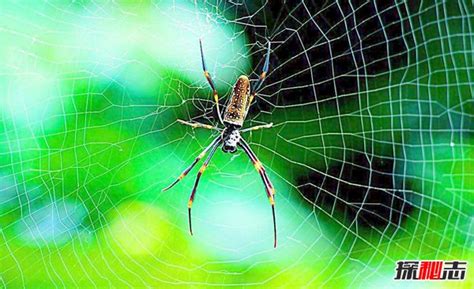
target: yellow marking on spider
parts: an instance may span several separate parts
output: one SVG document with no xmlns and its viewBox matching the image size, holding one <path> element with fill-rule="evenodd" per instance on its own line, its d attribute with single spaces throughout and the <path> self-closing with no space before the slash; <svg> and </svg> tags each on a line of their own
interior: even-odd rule
<svg viewBox="0 0 474 289">
<path fill-rule="evenodd" d="M 204 165 L 202 165 L 199 171 L 199 173 L 201 173 L 202 174 L 205 170 L 207 166 L 205 163 Z"/>
<path fill-rule="evenodd" d="M 254 95 L 252 94 L 249 101 L 249 104 L 251 104 L 254 98 Z"/>
<path fill-rule="evenodd" d="M 255 169 L 258 171 L 260 171 L 262 169 L 262 165 L 261 165 L 260 161 L 256 161 L 254 164 Z"/>
<path fill-rule="evenodd" d="M 269 199 L 271 205 L 275 205 L 275 204 L 274 200 L 272 196 L 270 196 Z"/>
<path fill-rule="evenodd" d="M 204 71 L 204 74 L 206 78 L 210 78 L 210 75 L 208 71 Z"/>
<path fill-rule="evenodd" d="M 188 208 L 191 208 L 193 203 L 193 200 L 189 200 L 188 203 Z"/>
<path fill-rule="evenodd" d="M 183 173 L 177 178 L 180 180 L 182 180 L 185 176 L 185 174 Z"/>
<path fill-rule="evenodd" d="M 274 194 L 275 196 L 276 190 L 272 187 L 270 191 L 273 196 Z"/>
<path fill-rule="evenodd" d="M 266 72 L 262 72 L 260 78 L 262 78 L 266 77 Z"/>
</svg>

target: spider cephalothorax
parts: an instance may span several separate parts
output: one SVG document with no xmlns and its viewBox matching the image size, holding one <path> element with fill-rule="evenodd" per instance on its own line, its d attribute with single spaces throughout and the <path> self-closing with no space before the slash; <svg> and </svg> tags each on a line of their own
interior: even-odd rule
<svg viewBox="0 0 474 289">
<path fill-rule="evenodd" d="M 262 72 L 252 88 L 249 78 L 242 74 L 237 80 L 233 88 L 231 97 L 222 117 L 218 101 L 218 94 L 211 76 L 206 67 L 202 45 L 200 40 L 200 46 L 202 65 L 205 76 L 213 92 L 213 96 L 216 103 L 217 114 L 220 122 L 224 127 L 223 129 L 213 126 L 196 122 L 190 122 L 178 120 L 180 123 L 188 125 L 194 128 L 203 128 L 221 131 L 221 135 L 215 138 L 211 144 L 199 155 L 189 167 L 185 169 L 179 177 L 171 184 L 162 190 L 164 191 L 169 189 L 186 176 L 193 167 L 210 151 L 208 156 L 198 172 L 195 183 L 188 202 L 188 211 L 190 232 L 192 235 L 191 210 L 192 205 L 200 178 L 208 165 L 217 148 L 222 144 L 222 150 L 227 153 L 235 153 L 238 147 L 242 148 L 251 160 L 254 166 L 260 175 L 265 187 L 266 193 L 271 205 L 274 228 L 274 247 L 276 247 L 276 227 L 274 203 L 274 198 L 275 190 L 262 164 L 245 140 L 241 137 L 240 133 L 265 128 L 270 128 L 272 124 L 266 124 L 244 129 L 241 129 L 243 125 L 251 104 L 258 91 L 261 87 L 268 71 L 270 51 L 270 42 L 268 42 L 267 52 Z"/>
<path fill-rule="evenodd" d="M 222 150 L 227 153 L 235 153 L 237 150 L 237 146 L 241 138 L 240 134 L 238 129 L 232 126 L 230 126 L 225 128 L 222 134 L 222 139 L 223 143 Z"/>
</svg>

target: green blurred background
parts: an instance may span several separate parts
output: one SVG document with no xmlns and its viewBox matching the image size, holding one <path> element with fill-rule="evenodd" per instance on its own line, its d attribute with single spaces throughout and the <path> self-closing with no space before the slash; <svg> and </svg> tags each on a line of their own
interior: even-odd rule
<svg viewBox="0 0 474 289">
<path fill-rule="evenodd" d="M 470 274 L 465 282 L 393 283 L 395 261 L 408 259 L 473 260 L 474 125 L 473 78 L 473 10 L 470 1 L 453 6 L 430 3 L 419 9 L 419 16 L 413 25 L 415 64 L 370 77 L 358 98 L 351 98 L 340 107 L 321 101 L 317 115 L 311 105 L 274 105 L 248 117 L 250 124 L 274 122 L 274 128 L 244 135 L 266 167 L 277 190 L 278 249 L 273 249 L 271 212 L 259 177 L 245 154 L 229 155 L 218 152 L 202 179 L 193 208 L 195 236 L 189 236 L 187 225 L 187 201 L 195 171 L 170 191 L 161 192 L 217 134 L 182 126 L 175 119 L 196 120 L 214 124 L 212 96 L 200 68 L 198 39 L 202 37 L 209 67 L 221 95 L 226 97 L 239 74 L 251 74 L 263 55 L 265 42 L 255 42 L 234 11 L 252 5 L 245 2 L 140 1 L 96 2 L 92 1 L 6 2 L 0 2 L 0 286 L 7 288 L 228 287 L 389 288 L 473 288 Z M 323 172 L 353 151 L 367 151 L 365 139 L 371 139 L 371 154 L 391 157 L 404 165 L 393 173 L 408 180 L 402 189 L 412 208 L 403 223 L 379 229 L 356 226 L 346 221 L 343 215 L 318 205 L 300 193 L 298 179 L 312 170 Z M 273 68 L 285 66 L 273 57 Z M 272 46 L 278 51 L 279 41 Z"/>
</svg>

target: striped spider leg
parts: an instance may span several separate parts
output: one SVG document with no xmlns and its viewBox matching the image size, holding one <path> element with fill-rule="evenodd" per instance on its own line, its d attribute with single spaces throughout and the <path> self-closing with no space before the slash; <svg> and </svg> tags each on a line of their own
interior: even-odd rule
<svg viewBox="0 0 474 289">
<path fill-rule="evenodd" d="M 255 168 L 259 173 L 264 184 L 267 195 L 271 205 L 272 211 L 274 235 L 274 246 L 276 249 L 277 241 L 277 231 L 276 226 L 275 207 L 275 203 L 274 198 L 275 194 L 275 190 L 270 180 L 267 175 L 264 167 L 250 147 L 244 139 L 240 139 L 239 146 L 241 147 L 251 160 Z"/>
<path fill-rule="evenodd" d="M 192 164 L 185 169 L 175 181 L 168 186 L 162 189 L 162 192 L 166 191 L 170 189 L 185 177 L 192 169 L 206 154 L 208 150 L 214 147 L 217 147 L 221 142 L 221 136 L 217 136 L 211 143 L 211 144 L 206 147 L 195 159 Z"/>
<path fill-rule="evenodd" d="M 219 99 L 217 91 L 215 85 L 209 72 L 206 65 L 204 55 L 202 43 L 201 39 L 199 40 L 202 66 L 202 70 L 203 68 L 204 75 L 208 82 L 213 92 L 213 96 L 216 106 L 218 116 L 219 120 L 220 123 L 225 126 L 220 110 L 219 103 Z"/>
</svg>

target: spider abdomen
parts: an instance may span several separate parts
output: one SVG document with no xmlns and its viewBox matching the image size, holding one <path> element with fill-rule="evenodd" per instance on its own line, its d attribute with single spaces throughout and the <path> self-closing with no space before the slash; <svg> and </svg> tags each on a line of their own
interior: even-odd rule
<svg viewBox="0 0 474 289">
<path fill-rule="evenodd" d="M 246 117 L 249 105 L 250 91 L 250 82 L 247 76 L 241 75 L 236 82 L 233 88 L 232 94 L 229 103 L 226 108 L 224 115 L 224 123 L 231 124 L 239 128 L 242 126 Z"/>
</svg>

